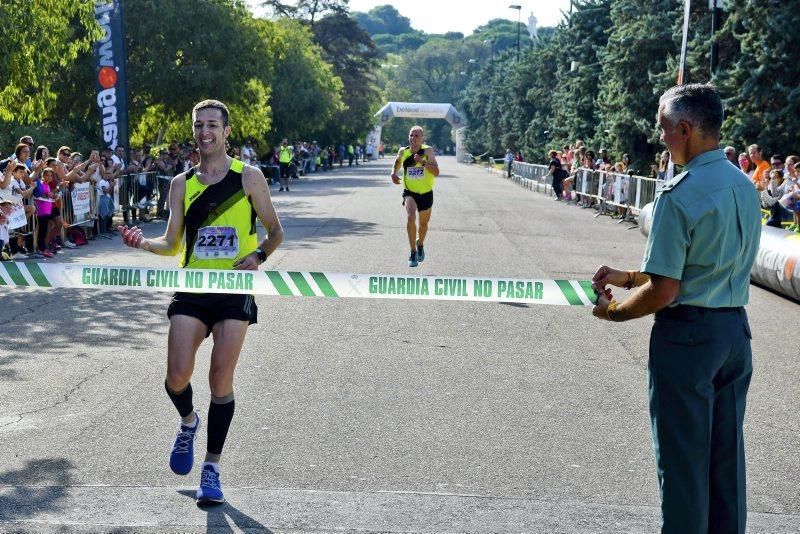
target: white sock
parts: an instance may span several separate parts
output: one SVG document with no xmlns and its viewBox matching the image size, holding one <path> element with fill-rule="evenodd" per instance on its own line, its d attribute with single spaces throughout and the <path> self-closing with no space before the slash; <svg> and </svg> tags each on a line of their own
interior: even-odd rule
<svg viewBox="0 0 800 534">
<path fill-rule="evenodd" d="M 211 466 L 213 470 L 217 473 L 219 473 L 219 464 L 216 462 L 212 462 L 204 461 L 202 468 L 205 468 L 206 465 Z"/>
<path fill-rule="evenodd" d="M 196 412 L 193 412 L 193 417 L 194 417 L 193 421 L 188 423 L 183 421 L 183 417 L 180 423 L 184 426 L 191 427 L 195 427 L 197 424 L 199 419 Z"/>
</svg>

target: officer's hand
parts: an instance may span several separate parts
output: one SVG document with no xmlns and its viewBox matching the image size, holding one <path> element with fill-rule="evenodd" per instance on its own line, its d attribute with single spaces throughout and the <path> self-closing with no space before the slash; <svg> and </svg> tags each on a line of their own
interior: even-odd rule
<svg viewBox="0 0 800 534">
<path fill-rule="evenodd" d="M 618 287 L 623 287 L 627 284 L 629 279 L 627 271 L 622 271 L 603 265 L 595 273 L 592 278 L 592 286 L 598 289 L 605 290 L 607 285 L 610 285 Z"/>
<path fill-rule="evenodd" d="M 400 180 L 399 176 L 395 173 L 391 173 L 391 178 L 394 184 L 400 184 Z"/>
<path fill-rule="evenodd" d="M 611 301 L 606 295 L 601 295 L 598 299 L 596 304 L 592 309 L 592 313 L 595 317 L 606 320 L 609 320 L 607 312 L 607 309 Z"/>
</svg>

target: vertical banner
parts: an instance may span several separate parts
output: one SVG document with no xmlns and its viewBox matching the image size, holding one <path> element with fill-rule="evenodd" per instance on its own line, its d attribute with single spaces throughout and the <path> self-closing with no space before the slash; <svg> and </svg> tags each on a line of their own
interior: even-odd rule
<svg viewBox="0 0 800 534">
<path fill-rule="evenodd" d="M 128 148 L 128 119 L 126 62 L 124 40 L 124 26 L 122 6 L 122 0 L 100 0 L 95 2 L 95 19 L 104 32 L 102 38 L 94 45 L 95 71 L 97 83 L 97 96 L 96 101 L 99 109 L 104 145 L 114 150 L 118 144 Z"/>
</svg>

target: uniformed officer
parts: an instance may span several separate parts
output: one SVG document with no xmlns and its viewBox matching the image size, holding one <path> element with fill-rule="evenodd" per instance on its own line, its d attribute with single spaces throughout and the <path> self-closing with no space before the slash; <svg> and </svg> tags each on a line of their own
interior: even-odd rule
<svg viewBox="0 0 800 534">
<path fill-rule="evenodd" d="M 745 175 L 727 160 L 718 143 L 723 114 L 722 102 L 712 86 L 694 84 L 673 87 L 661 95 L 657 117 L 663 139 L 675 164 L 684 165 L 682 172 L 666 183 L 656 197 L 651 229 L 640 271 L 622 271 L 602 266 L 593 277 L 595 288 L 602 291 L 592 314 L 609 321 L 624 321 L 655 313 L 649 353 L 649 403 L 654 451 L 662 503 L 662 532 L 687 534 L 711 532 L 744 533 L 746 517 L 745 468 L 743 425 L 746 397 L 752 373 L 751 334 L 744 306 L 748 303 L 749 275 L 758 249 L 760 237 L 759 196 Z M 637 289 L 623 304 L 612 301 L 608 285 Z"/>
<path fill-rule="evenodd" d="M 403 203 L 406 210 L 407 220 L 407 235 L 411 251 L 408 262 L 409 267 L 415 267 L 425 259 L 424 241 L 426 236 L 432 211 L 433 199 L 433 190 L 435 178 L 439 176 L 439 168 L 435 158 L 435 150 L 424 143 L 424 132 L 422 126 L 413 126 L 409 133 L 409 146 L 399 148 L 397 157 L 394 163 L 391 178 L 394 184 L 401 184 L 401 178 L 397 173 L 402 167 Z M 417 229 L 417 213 L 419 213 L 419 224 Z"/>
</svg>

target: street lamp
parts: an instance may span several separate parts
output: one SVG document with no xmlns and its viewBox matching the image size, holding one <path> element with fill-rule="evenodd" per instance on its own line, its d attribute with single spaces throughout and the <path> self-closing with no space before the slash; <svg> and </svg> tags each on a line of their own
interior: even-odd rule
<svg viewBox="0 0 800 534">
<path fill-rule="evenodd" d="M 520 25 L 521 9 L 522 5 L 509 5 L 509 9 L 516 9 L 518 12 L 517 36 L 517 61 L 519 61 L 520 47 Z"/>
</svg>

